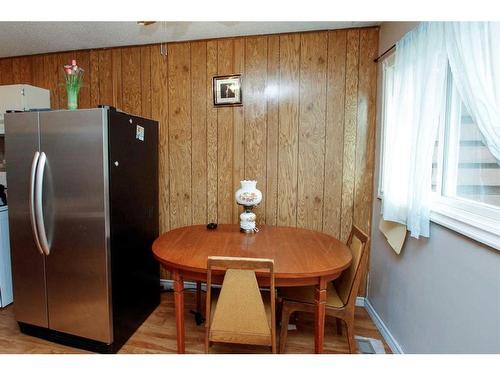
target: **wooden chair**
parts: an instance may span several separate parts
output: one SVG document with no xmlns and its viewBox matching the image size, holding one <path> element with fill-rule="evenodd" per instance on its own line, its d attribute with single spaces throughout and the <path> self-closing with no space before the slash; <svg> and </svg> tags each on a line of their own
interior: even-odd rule
<svg viewBox="0 0 500 375">
<path fill-rule="evenodd" d="M 343 272 L 340 278 L 329 284 L 327 290 L 326 315 L 332 316 L 336 318 L 337 330 L 337 334 L 342 334 L 342 330 L 341 319 L 345 322 L 347 330 L 347 337 L 350 353 L 356 353 L 356 347 L 353 330 L 354 324 L 354 320 L 355 304 L 362 277 L 367 266 L 367 262 L 368 258 L 366 250 L 369 242 L 369 237 L 358 228 L 353 226 L 350 234 L 347 243 L 351 250 L 353 259 L 350 267 Z M 286 344 L 288 325 L 291 314 L 295 312 L 306 312 L 315 313 L 314 290 L 314 286 L 306 286 L 304 287 L 295 287 L 279 288 L 278 293 L 281 302 L 280 306 L 281 314 L 280 353 L 284 352 Z"/>
<path fill-rule="evenodd" d="M 276 352 L 274 265 L 274 260 L 268 259 L 225 257 L 218 257 L 214 256 L 208 258 L 206 313 L 206 326 L 205 347 L 208 354 L 211 342 L 219 342 L 271 346 L 272 352 Z M 260 274 L 268 274 L 270 279 L 270 293 L 264 300 L 270 301 L 265 303 L 257 282 L 256 271 Z M 226 271 L 219 296 L 212 289 L 212 272 L 217 269 Z"/>
</svg>

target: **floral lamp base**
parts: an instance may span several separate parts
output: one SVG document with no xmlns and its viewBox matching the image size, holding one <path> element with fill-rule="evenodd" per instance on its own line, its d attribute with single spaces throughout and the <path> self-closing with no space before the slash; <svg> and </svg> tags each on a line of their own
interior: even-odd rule
<svg viewBox="0 0 500 375">
<path fill-rule="evenodd" d="M 251 211 L 252 207 L 245 206 L 245 210 L 241 213 L 240 218 L 240 231 L 246 233 L 251 233 L 256 232 L 256 214 Z"/>
</svg>

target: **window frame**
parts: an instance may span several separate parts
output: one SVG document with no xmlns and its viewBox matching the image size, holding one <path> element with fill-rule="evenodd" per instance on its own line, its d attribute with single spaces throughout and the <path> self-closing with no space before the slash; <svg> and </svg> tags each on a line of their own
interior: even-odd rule
<svg viewBox="0 0 500 375">
<path fill-rule="evenodd" d="M 441 123 L 438 133 L 438 146 L 436 191 L 432 193 L 430 220 L 434 222 L 500 251 L 500 208 L 479 202 L 455 196 L 449 196 L 456 186 L 447 186 L 445 182 L 456 177 L 458 162 L 458 142 L 460 142 L 460 130 L 457 112 L 451 109 L 461 100 L 451 80 L 447 79 L 445 119 Z M 395 52 L 384 59 L 382 67 L 381 132 L 379 171 L 379 179 L 377 195 L 379 199 L 383 199 L 384 167 L 387 112 L 390 98 L 387 94 L 387 90 L 393 82 L 388 82 L 389 78 L 393 79 L 393 72 L 388 71 L 394 69 Z M 448 71 L 449 78 L 452 72 Z"/>
</svg>

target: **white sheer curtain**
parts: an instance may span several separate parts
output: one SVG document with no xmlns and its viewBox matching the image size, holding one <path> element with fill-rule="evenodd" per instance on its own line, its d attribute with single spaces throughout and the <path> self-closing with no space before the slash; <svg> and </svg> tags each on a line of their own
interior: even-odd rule
<svg viewBox="0 0 500 375">
<path fill-rule="evenodd" d="M 440 119 L 444 108 L 447 64 L 446 50 L 444 42 L 444 23 L 429 23 L 423 22 L 396 44 L 394 74 L 393 109 L 386 120 L 386 133 L 383 173 L 384 189 L 383 193 L 382 212 L 384 220 L 405 224 L 413 237 L 429 236 L 429 225 L 432 161 L 432 156 Z"/>
<path fill-rule="evenodd" d="M 500 161 L 500 23 L 478 22 L 450 22 L 444 24 L 447 53 L 454 83 L 466 107 L 479 128 L 490 151 Z"/>
</svg>

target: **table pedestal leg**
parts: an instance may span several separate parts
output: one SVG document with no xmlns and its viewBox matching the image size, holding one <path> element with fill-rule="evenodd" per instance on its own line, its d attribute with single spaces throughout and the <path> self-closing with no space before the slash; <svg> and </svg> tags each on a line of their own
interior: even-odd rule
<svg viewBox="0 0 500 375">
<path fill-rule="evenodd" d="M 196 311 L 197 313 L 202 314 L 202 306 L 201 308 L 202 300 L 202 294 L 201 281 L 198 281 L 196 284 Z"/>
<path fill-rule="evenodd" d="M 185 339 L 184 316 L 184 289 L 183 278 L 179 271 L 173 271 L 172 274 L 174 285 L 174 295 L 175 311 L 176 319 L 177 341 L 177 350 L 179 354 L 185 353 Z"/>
<path fill-rule="evenodd" d="M 325 279 L 321 278 L 319 285 L 316 285 L 315 294 L 316 311 L 315 312 L 315 353 L 319 354 L 323 352 L 324 332 L 325 321 L 326 305 L 326 283 Z"/>
</svg>

